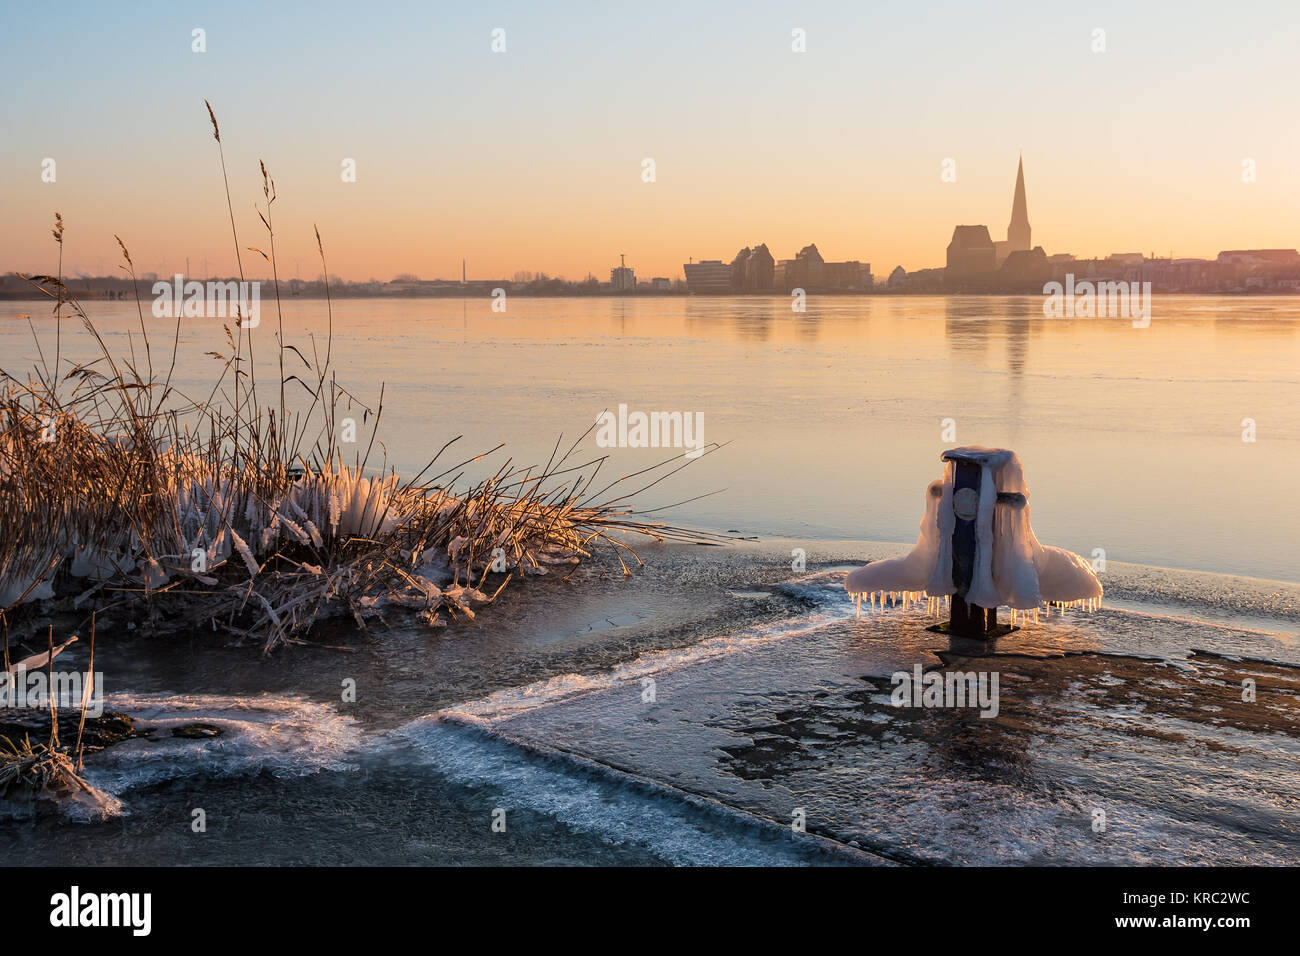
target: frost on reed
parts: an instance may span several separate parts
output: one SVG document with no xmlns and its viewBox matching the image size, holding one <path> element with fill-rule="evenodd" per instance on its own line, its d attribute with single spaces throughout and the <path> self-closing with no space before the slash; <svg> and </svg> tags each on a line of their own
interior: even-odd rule
<svg viewBox="0 0 1300 956">
<path fill-rule="evenodd" d="M 3 628 L 3 658 L 0 677 L 6 685 L 27 683 L 28 673 L 44 665 L 49 668 L 46 694 L 48 698 L 49 731 L 47 741 L 32 744 L 29 734 L 25 734 L 16 742 L 8 736 L 0 735 L 0 797 L 32 796 L 76 805 L 96 817 L 101 817 L 121 806 L 115 798 L 91 786 L 82 776 L 84 753 L 82 735 L 85 730 L 87 711 L 93 692 L 93 676 L 84 688 L 75 742 L 60 741 L 58 711 L 58 695 L 55 689 L 53 660 L 79 638 L 75 636 L 55 646 L 52 624 L 48 633 L 48 650 L 16 662 L 10 660 L 8 621 L 0 615 L 0 624 Z M 93 675 L 95 633 L 92 615 L 89 675 Z"/>
<path fill-rule="evenodd" d="M 633 477 L 646 477 L 645 490 L 685 464 L 673 460 L 594 490 L 603 459 L 573 464 L 576 442 L 541 468 L 520 468 L 507 461 L 487 480 L 455 491 L 461 467 L 481 460 L 482 454 L 430 474 L 455 439 L 443 446 L 420 474 L 407 480 L 369 459 L 377 439 L 347 463 L 336 443 L 340 410 L 358 406 L 378 431 L 383 396 L 373 410 L 337 383 L 331 369 L 332 307 L 325 341 L 302 350 L 284 341 L 274 254 L 274 182 L 262 167 L 265 206 L 258 209 L 271 252 L 263 254 L 276 280 L 276 322 L 246 329 L 239 320 L 194 320 L 224 323 L 225 350 L 214 353 L 214 380 L 207 394 L 189 395 L 172 383 L 182 320 L 162 351 L 151 342 L 139 304 L 140 326 L 120 355 L 109 346 L 59 275 L 29 277 L 52 304 L 54 343 L 32 329 L 39 360 L 26 374 L 0 370 L 0 611 L 56 596 L 87 612 L 117 607 L 147 612 L 153 627 L 220 628 L 270 649 L 303 639 L 320 619 L 349 615 L 363 631 L 390 606 L 413 609 L 431 627 L 474 616 L 474 606 L 494 599 L 512 578 L 578 563 L 600 544 L 641 563 L 624 537 L 631 532 L 663 540 L 697 540 L 702 536 L 642 518 L 629 501 L 637 492 L 608 494 Z M 62 355 L 65 318 L 90 343 L 94 358 L 75 365 Z M 257 388 L 258 359 L 266 366 L 268 352 L 275 377 L 272 397 Z M 135 279 L 131 256 L 123 243 L 124 270 Z M 319 231 L 316 242 L 329 283 Z M 62 252 L 62 219 L 54 234 Z"/>
</svg>

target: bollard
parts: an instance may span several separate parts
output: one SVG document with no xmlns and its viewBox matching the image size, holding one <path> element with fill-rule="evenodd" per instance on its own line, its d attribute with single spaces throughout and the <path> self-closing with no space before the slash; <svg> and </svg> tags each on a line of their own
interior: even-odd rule
<svg viewBox="0 0 1300 956">
<path fill-rule="evenodd" d="M 998 625 L 997 608 L 985 608 L 969 603 L 965 599 L 973 580 L 977 539 L 977 521 L 983 471 L 979 458 L 957 450 L 943 453 L 942 459 L 954 463 L 953 504 L 955 523 L 951 539 L 952 549 L 952 578 L 954 587 L 948 624 L 938 629 L 957 636 L 986 639 L 1010 632 L 1013 628 L 1008 625 Z M 999 493 L 998 501 L 1024 500 L 1024 496 L 1017 493 Z"/>
<path fill-rule="evenodd" d="M 986 640 L 1017 629 L 998 622 L 997 607 L 1013 607 L 1012 620 L 1034 620 L 1044 601 L 1059 608 L 1082 607 L 1091 610 L 1100 607 L 1104 589 L 1086 560 L 1061 548 L 1040 544 L 1029 525 L 1028 492 L 1019 458 L 1009 449 L 967 446 L 944 451 L 940 456 L 946 465 L 943 479 L 929 484 L 917 543 L 907 555 L 873 561 L 846 574 L 843 587 L 853 598 L 860 617 L 864 598 L 872 604 L 895 594 L 914 599 L 924 593 L 933 602 L 947 597 L 951 602 L 948 622 L 931 626 L 932 631 Z M 980 519 L 981 503 L 992 506 L 991 524 L 982 527 Z M 971 600 L 972 596 L 993 607 L 984 607 Z"/>
</svg>

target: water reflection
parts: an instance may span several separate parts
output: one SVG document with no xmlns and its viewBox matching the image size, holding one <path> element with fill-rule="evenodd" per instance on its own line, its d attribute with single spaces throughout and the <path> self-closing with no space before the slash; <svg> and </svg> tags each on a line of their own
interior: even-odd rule
<svg viewBox="0 0 1300 956">
<path fill-rule="evenodd" d="M 346 299 L 334 301 L 334 360 L 340 385 L 371 403 L 386 385 L 380 440 L 397 470 L 414 475 L 450 437 L 470 456 L 503 443 L 515 462 L 546 462 L 559 435 L 577 436 L 605 408 L 664 409 L 703 414 L 705 440 L 733 443 L 673 477 L 647 508 L 726 488 L 725 492 L 673 511 L 674 522 L 805 539 L 848 536 L 914 541 L 917 495 L 933 474 L 945 418 L 958 422 L 957 442 L 1015 447 L 1025 461 L 1043 536 L 1084 555 L 1103 547 L 1112 559 L 1293 579 L 1300 562 L 1300 503 L 1276 493 L 1276 481 L 1300 460 L 1300 311 L 1294 298 L 1164 297 L 1149 329 L 1135 329 L 1128 321 L 1045 319 L 1039 297 L 812 296 L 805 313 L 793 313 L 787 296 L 741 298 L 630 296 L 622 298 L 511 298 L 507 313 L 492 313 L 490 299 Z M 220 324 L 201 321 L 183 325 L 174 384 L 187 394 L 207 394 L 217 363 L 204 353 L 223 349 Z M 38 314 L 29 302 L 0 302 L 0 367 L 23 381 L 39 356 L 23 313 Z M 133 303 L 88 302 L 87 307 L 111 349 L 126 355 L 139 324 Z M 310 334 L 321 345 L 329 322 L 324 301 L 296 299 L 285 307 L 286 342 L 311 350 Z M 661 459 L 661 449 L 582 447 L 589 458 L 611 455 L 607 469 L 626 474 Z M 94 345 L 64 323 L 64 363 L 93 360 Z M 157 342 L 171 342 L 172 325 L 144 312 Z M 499 464 L 490 458 L 467 467 L 465 480 L 481 480 Z M 258 351 L 260 373 L 275 332 L 264 323 Z M 1259 441 L 1243 443 L 1241 420 L 1257 421 Z M 36 323 L 51 353 L 53 323 Z"/>
<path fill-rule="evenodd" d="M 1041 301 L 1033 297 L 1012 297 L 993 299 L 986 297 L 951 297 L 944 300 L 944 329 L 950 350 L 959 355 L 965 352 L 984 353 L 995 338 L 1005 341 L 1007 371 L 1018 376 L 1025 371 L 1030 333 L 1042 332 L 1043 326 Z"/>
</svg>

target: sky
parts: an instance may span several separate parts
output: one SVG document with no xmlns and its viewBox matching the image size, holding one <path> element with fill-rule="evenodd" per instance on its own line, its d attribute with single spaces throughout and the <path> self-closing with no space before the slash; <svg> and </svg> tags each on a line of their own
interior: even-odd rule
<svg viewBox="0 0 1300 956">
<path fill-rule="evenodd" d="M 732 258 L 741 247 L 766 242 L 778 260 L 814 241 L 826 259 L 870 261 L 874 274 L 942 265 L 954 224 L 982 223 L 1005 239 L 1017 160 L 1023 152 L 1032 238 L 1050 254 L 1132 252 L 1213 257 L 1221 248 L 1300 247 L 1300 88 L 1294 63 L 1300 8 L 1292 2 L 1260 3 L 717 3 L 664 1 L 652 3 L 60 3 L 0 6 L 0 271 L 51 272 L 58 261 L 50 232 L 55 210 L 65 218 L 65 272 L 108 275 L 122 262 L 113 234 L 121 235 L 141 272 L 229 274 L 237 267 L 219 159 L 203 100 L 210 99 L 221 126 L 239 244 L 249 276 L 270 274 L 254 247 L 268 249 L 258 160 L 264 160 L 279 193 L 272 211 L 280 276 L 314 278 L 321 272 L 312 227 L 319 226 L 332 274 L 348 279 L 459 277 L 464 258 L 471 278 L 510 278 L 517 270 L 606 279 L 622 252 L 640 277 L 680 276 L 688 259 Z M 195 29 L 204 30 L 205 52 L 193 51 Z M 504 31 L 504 53 L 491 49 L 497 29 Z M 355 183 L 341 175 L 348 159 L 355 161 Z M 796 29 L 804 31 L 806 51 L 794 51 Z"/>
</svg>

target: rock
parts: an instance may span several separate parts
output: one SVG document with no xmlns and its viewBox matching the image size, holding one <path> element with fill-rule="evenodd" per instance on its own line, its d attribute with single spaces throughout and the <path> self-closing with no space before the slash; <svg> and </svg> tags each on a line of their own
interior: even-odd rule
<svg viewBox="0 0 1300 956">
<path fill-rule="evenodd" d="M 87 716 L 82 737 L 82 746 L 86 752 L 93 752 L 136 735 L 133 718 L 121 713 L 106 711 L 98 717 Z M 49 741 L 50 721 L 48 712 L 22 708 L 0 707 L 0 736 L 6 737 L 16 745 L 28 736 L 34 743 Z M 58 715 L 58 730 L 60 742 L 67 746 L 75 746 L 81 714 L 76 710 L 63 710 Z"/>
<path fill-rule="evenodd" d="M 174 727 L 171 732 L 173 737 L 189 739 L 203 739 L 217 737 L 222 734 L 221 728 L 215 725 L 199 722 L 194 722 Z"/>
</svg>

